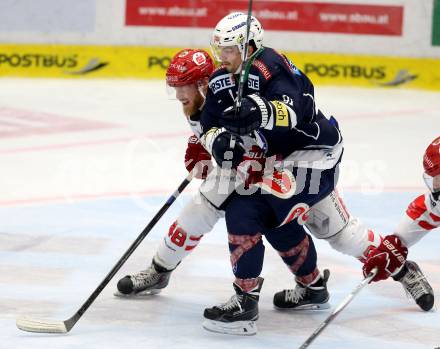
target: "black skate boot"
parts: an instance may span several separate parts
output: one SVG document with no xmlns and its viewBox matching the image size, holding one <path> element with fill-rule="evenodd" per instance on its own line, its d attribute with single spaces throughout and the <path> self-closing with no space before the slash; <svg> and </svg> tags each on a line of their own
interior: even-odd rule
<svg viewBox="0 0 440 349">
<path fill-rule="evenodd" d="M 126 276 L 119 280 L 117 286 L 118 291 L 113 295 L 118 296 L 145 296 L 157 294 L 161 292 L 161 290 L 167 286 L 169 282 L 171 271 L 164 268 L 157 264 L 153 258 L 152 264 L 147 269 L 135 274 Z"/>
<path fill-rule="evenodd" d="M 419 267 L 415 262 L 407 260 L 401 271 L 393 277 L 394 280 L 400 282 L 408 295 L 411 296 L 422 310 L 427 311 L 431 310 L 434 304 L 434 293 L 432 288 L 424 275 Z"/>
<path fill-rule="evenodd" d="M 317 310 L 329 308 L 329 294 L 326 285 L 330 274 L 329 270 L 325 269 L 321 277 L 314 283 L 308 286 L 297 283 L 295 289 L 290 289 L 277 292 L 274 296 L 273 303 L 276 308 L 284 310 L 286 309 L 297 310 Z"/>
<path fill-rule="evenodd" d="M 233 284 L 236 294 L 230 298 L 228 302 L 210 308 L 206 308 L 204 312 L 205 321 L 203 322 L 203 326 L 206 330 L 219 333 L 238 335 L 256 335 L 257 329 L 255 322 L 258 318 L 258 305 L 259 295 L 264 279 L 258 276 L 258 284 L 254 289 L 248 292 L 244 292 L 235 282 Z"/>
</svg>

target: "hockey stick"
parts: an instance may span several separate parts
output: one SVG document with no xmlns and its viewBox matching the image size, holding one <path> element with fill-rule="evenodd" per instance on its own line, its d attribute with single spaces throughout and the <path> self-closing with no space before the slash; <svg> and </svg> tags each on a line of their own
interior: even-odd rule
<svg viewBox="0 0 440 349">
<path fill-rule="evenodd" d="M 54 321 L 34 318 L 24 317 L 18 318 L 15 323 L 20 330 L 31 332 L 48 333 L 65 333 L 69 332 L 114 276 L 152 229 L 163 215 L 187 186 L 193 178 L 193 172 L 190 172 L 177 189 L 168 199 L 162 207 L 156 214 L 149 223 L 103 280 L 80 308 L 76 312 L 72 317 L 64 321 Z"/>
<path fill-rule="evenodd" d="M 245 76 L 245 68 L 247 64 L 248 58 L 249 40 L 250 26 L 252 14 L 252 0 L 249 0 L 248 6 L 248 10 L 246 26 L 246 33 L 244 50 L 242 54 L 242 64 L 240 70 L 240 76 L 235 107 L 235 117 L 238 113 L 241 105 Z"/>
<path fill-rule="evenodd" d="M 339 313 L 343 310 L 362 289 L 373 279 L 377 272 L 377 269 L 373 269 L 365 279 L 359 284 L 357 286 L 333 311 L 316 329 L 306 340 L 298 349 L 303 349 L 307 348 L 326 327 L 330 322 L 334 320 Z"/>
</svg>

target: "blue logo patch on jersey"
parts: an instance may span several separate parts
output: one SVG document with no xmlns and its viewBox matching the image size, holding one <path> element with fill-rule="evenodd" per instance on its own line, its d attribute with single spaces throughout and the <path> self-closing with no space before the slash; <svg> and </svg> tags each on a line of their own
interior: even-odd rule
<svg viewBox="0 0 440 349">
<path fill-rule="evenodd" d="M 236 85 L 232 74 L 224 74 L 212 79 L 209 83 L 209 87 L 212 91 L 215 94 L 220 91 L 229 88 Z"/>
<path fill-rule="evenodd" d="M 294 65 L 292 61 L 286 57 L 286 59 L 290 68 L 295 75 L 297 75 L 301 76 L 301 73 L 298 68 Z"/>
</svg>

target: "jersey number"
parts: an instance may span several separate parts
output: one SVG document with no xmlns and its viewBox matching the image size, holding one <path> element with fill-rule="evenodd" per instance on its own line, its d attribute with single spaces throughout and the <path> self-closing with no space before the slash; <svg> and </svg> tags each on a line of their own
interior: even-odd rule
<svg viewBox="0 0 440 349">
<path fill-rule="evenodd" d="M 293 99 L 290 97 L 286 95 L 282 95 L 283 101 L 286 104 L 292 107 L 294 106 L 293 103 Z"/>
<path fill-rule="evenodd" d="M 179 228 L 178 228 L 173 231 L 174 230 L 170 229 L 169 235 L 171 242 L 173 242 L 176 246 L 181 247 L 183 246 L 186 240 L 187 235 L 186 232 L 185 232 Z"/>
</svg>

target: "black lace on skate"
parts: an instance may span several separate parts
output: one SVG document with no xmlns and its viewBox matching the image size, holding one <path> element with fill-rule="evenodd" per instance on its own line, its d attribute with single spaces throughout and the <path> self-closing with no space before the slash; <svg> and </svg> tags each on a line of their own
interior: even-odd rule
<svg viewBox="0 0 440 349">
<path fill-rule="evenodd" d="M 416 267 L 409 264 L 407 273 L 403 276 L 401 280 L 399 280 L 403 285 L 408 298 L 412 298 L 417 301 L 420 297 L 426 294 L 432 293 L 426 278 L 420 270 Z"/>
<path fill-rule="evenodd" d="M 306 288 L 302 286 L 298 285 L 293 289 L 289 289 L 285 291 L 285 300 L 286 304 L 287 302 L 298 303 L 303 299 L 306 292 Z"/>
<path fill-rule="evenodd" d="M 241 303 L 243 299 L 243 296 L 241 295 L 236 295 L 238 294 L 234 295 L 225 303 L 221 304 L 218 306 L 216 307 L 223 311 L 227 311 L 232 310 L 235 308 L 238 308 L 241 312 L 242 310 Z"/>
</svg>

